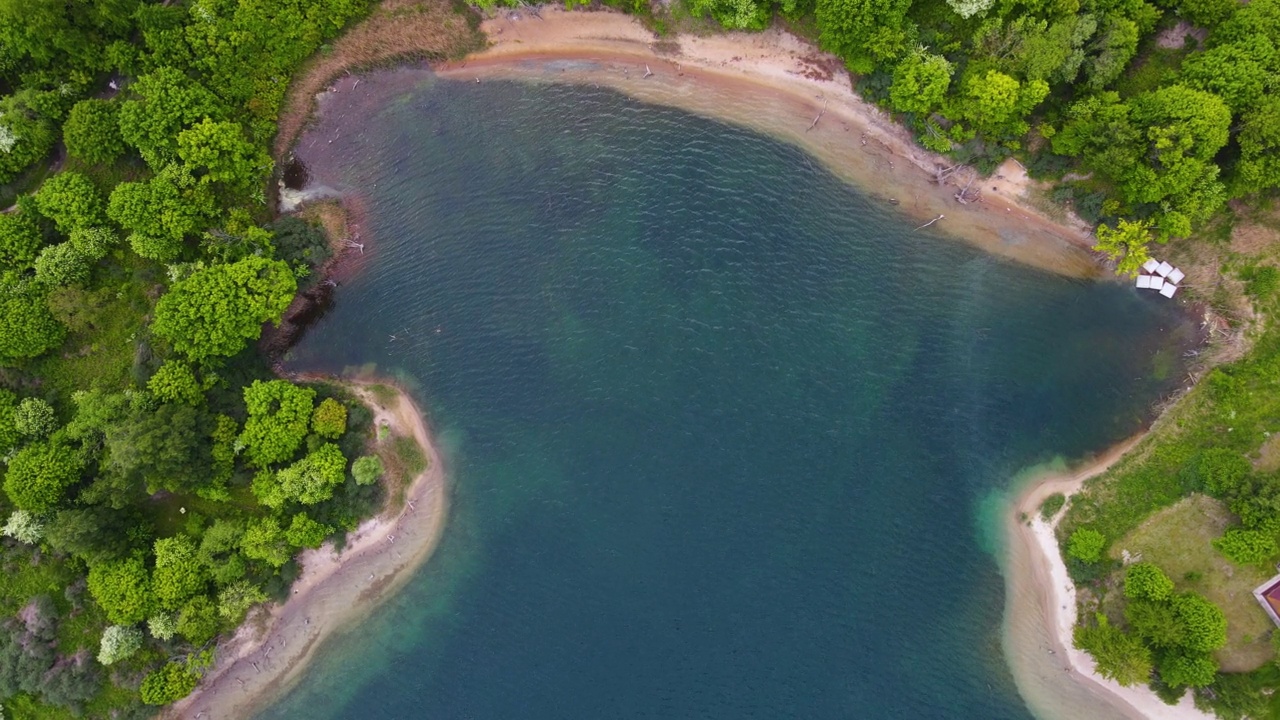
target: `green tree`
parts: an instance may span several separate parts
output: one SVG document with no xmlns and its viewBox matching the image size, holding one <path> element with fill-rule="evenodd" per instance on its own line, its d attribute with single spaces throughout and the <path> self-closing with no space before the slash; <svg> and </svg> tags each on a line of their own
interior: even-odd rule
<svg viewBox="0 0 1280 720">
<path fill-rule="evenodd" d="M 95 262 L 103 258 L 118 244 L 119 238 L 114 231 L 106 227 L 75 228 L 69 235 L 69 243 L 91 262 Z"/>
<path fill-rule="evenodd" d="M 1120 220 L 1115 228 L 1103 224 L 1098 226 L 1096 232 L 1097 242 L 1093 248 L 1116 261 L 1118 274 L 1136 277 L 1140 272 L 1144 263 L 1150 259 L 1148 244 L 1150 240 L 1150 223 L 1146 221 L 1138 221 Z"/>
<path fill-rule="evenodd" d="M 46 157 L 56 142 L 56 133 L 53 122 L 34 110 L 30 105 L 31 95 L 26 92 L 19 92 L 12 95 L 0 97 L 0 184 L 9 183 L 28 167 Z"/>
<path fill-rule="evenodd" d="M 355 460 L 352 466 L 352 473 L 357 484 L 362 486 L 375 484 L 385 473 L 381 459 L 377 456 L 363 456 Z"/>
<path fill-rule="evenodd" d="M 42 244 L 41 234 L 38 226 L 29 213 L 19 211 L 11 213 L 0 213 L 0 269 L 24 270 L 32 266 Z"/>
<path fill-rule="evenodd" d="M 63 138 L 69 155 L 92 164 L 110 164 L 126 151 L 125 145 L 119 129 L 119 103 L 113 100 L 90 99 L 77 102 L 71 109 L 63 126 Z"/>
<path fill-rule="evenodd" d="M 216 122 L 207 118 L 178 135 L 178 154 L 193 175 L 203 182 L 219 183 L 236 193 L 248 193 L 270 173 L 273 163 L 265 150 L 247 140 L 240 125 L 233 122 Z"/>
<path fill-rule="evenodd" d="M 965 78 L 962 97 L 958 106 L 960 118 L 969 121 L 976 130 L 991 138 L 1018 137 L 1025 135 L 1029 128 L 1025 118 L 1048 94 L 1048 84 L 1042 80 L 1031 80 L 1024 84 L 1001 72 L 988 69 L 984 75 L 972 74 Z"/>
<path fill-rule="evenodd" d="M 289 500 L 308 505 L 313 505 L 331 498 L 335 489 L 345 481 L 346 460 L 339 448 L 331 443 L 325 443 L 316 450 L 288 467 L 278 472 L 275 477 L 281 488 L 283 495 Z"/>
<path fill-rule="evenodd" d="M 203 592 L 208 580 L 207 570 L 199 560 L 197 546 L 189 535 L 181 534 L 157 540 L 154 545 L 155 563 L 152 579 L 153 591 L 158 607 L 163 610 L 179 610 L 191 598 Z"/>
<path fill-rule="evenodd" d="M 1162 680 L 1168 685 L 1175 688 L 1188 687 L 1207 687 L 1215 681 L 1219 667 L 1217 662 L 1209 655 L 1167 654 L 1157 667 Z"/>
<path fill-rule="evenodd" d="M 34 515 L 24 510 L 19 509 L 12 512 L 5 524 L 0 530 L 0 535 L 11 537 L 20 542 L 31 545 L 38 544 L 44 535 L 44 524 Z"/>
<path fill-rule="evenodd" d="M 204 398 L 202 388 L 189 364 L 179 360 L 166 360 L 148 381 L 148 390 L 161 401 L 180 403 L 196 406 L 203 404 Z"/>
<path fill-rule="evenodd" d="M 119 110 L 119 128 L 124 140 L 137 149 L 150 167 L 157 171 L 178 159 L 178 138 L 181 132 L 207 118 L 222 118 L 225 114 L 222 104 L 212 92 L 179 70 L 171 67 L 161 67 L 148 74 L 140 77 L 130 88 L 136 98 L 124 101 Z"/>
<path fill-rule="evenodd" d="M 290 526 L 285 532 L 287 542 L 292 546 L 300 548 L 319 548 L 327 537 L 334 532 L 333 528 L 312 519 L 304 512 L 293 516 Z"/>
<path fill-rule="evenodd" d="M 1102 554 L 1106 547 L 1106 541 L 1104 536 L 1093 528 L 1080 527 L 1073 532 L 1068 541 L 1068 555 L 1085 563 L 1095 563 L 1101 560 Z"/>
<path fill-rule="evenodd" d="M 218 614 L 229 624 L 239 624 L 252 606 L 265 602 L 269 599 L 262 590 L 246 580 L 240 580 L 230 584 L 221 591 L 218 596 Z"/>
<path fill-rule="evenodd" d="M 258 467 L 284 462 L 293 456 L 306 436 L 314 403 L 315 391 L 297 386 L 285 380 L 255 381 L 244 389 L 244 399 L 248 414 L 240 440 L 250 461 Z"/>
<path fill-rule="evenodd" d="M 277 568 L 289 561 L 291 554 L 285 534 L 276 518 L 267 516 L 250 522 L 246 529 L 241 542 L 241 548 L 245 556 L 251 559 L 263 561 Z"/>
<path fill-rule="evenodd" d="M 151 579 L 142 556 L 136 554 L 122 560 L 97 563 L 90 566 L 88 576 L 88 590 L 95 600 L 103 609 L 109 621 L 118 625 L 133 625 L 147 618 L 152 609 Z"/>
<path fill-rule="evenodd" d="M 50 288 L 82 283 L 88 280 L 92 269 L 92 260 L 87 257 L 72 243 L 65 242 L 43 248 L 35 262 L 35 277 L 36 281 Z"/>
<path fill-rule="evenodd" d="M 296 280 L 286 263 L 258 257 L 249 257 L 234 263 L 214 266 L 198 271 L 174 284 L 157 304 L 152 328 L 155 334 L 169 341 L 175 349 L 198 361 L 209 357 L 235 355 L 249 342 L 257 338 L 265 321 L 278 322 L 297 289 Z"/>
<path fill-rule="evenodd" d="M 17 446 L 21 439 L 21 435 L 16 426 L 14 419 L 14 412 L 18 405 L 17 397 L 10 391 L 0 388 L 0 458 L 6 457 L 10 451 Z"/>
<path fill-rule="evenodd" d="M 216 604 L 206 595 L 200 594 L 192 597 L 184 604 L 178 614 L 178 632 L 189 641 L 196 645 L 202 645 L 217 635 L 220 627 Z"/>
<path fill-rule="evenodd" d="M 1168 650 L 1182 647 L 1186 641 L 1186 630 L 1171 603 L 1164 601 L 1132 600 L 1126 606 L 1124 612 L 1126 621 L 1134 633 L 1155 647 Z"/>
<path fill-rule="evenodd" d="M 82 465 L 77 453 L 58 441 L 32 443 L 22 448 L 10 459 L 4 482 L 4 488 L 11 501 L 20 508 L 36 514 L 48 513 L 65 499 L 66 490 L 80 479 Z"/>
<path fill-rule="evenodd" d="M 24 398 L 13 411 L 13 427 L 19 433 L 29 438 L 40 439 L 44 438 L 57 429 L 58 424 L 53 407 L 47 402 L 38 398 Z"/>
<path fill-rule="evenodd" d="M 691 14 L 698 16 L 710 15 L 725 28 L 744 30 L 763 30 L 768 24 L 772 15 L 770 3 L 760 0 L 690 0 L 688 8 Z"/>
<path fill-rule="evenodd" d="M 1152 670 L 1151 653 L 1138 637 L 1128 634 L 1109 624 L 1105 615 L 1097 614 L 1097 625 L 1078 625 L 1074 631 L 1074 643 L 1076 647 L 1089 653 L 1094 659 L 1098 673 L 1126 687 L 1147 682 Z"/>
<path fill-rule="evenodd" d="M 143 646 L 143 633 L 136 628 L 117 625 L 113 625 L 106 628 L 101 637 L 99 653 L 97 659 L 103 665 L 109 665 L 132 656 Z"/>
<path fill-rule="evenodd" d="M 149 632 L 155 639 L 167 642 L 177 635 L 178 631 L 176 614 L 162 612 L 150 617 L 147 622 Z"/>
<path fill-rule="evenodd" d="M 878 63 L 894 61 L 905 53 L 917 31 L 907 17 L 912 0 L 816 0 L 815 15 L 820 32 L 820 41 L 823 49 L 841 56 L 856 73 L 870 73 Z"/>
<path fill-rule="evenodd" d="M 1270 96 L 1244 114 L 1241 118 L 1238 140 L 1241 156 L 1235 167 L 1231 182 L 1231 194 L 1236 197 L 1252 194 L 1280 186 L 1280 97 Z M 0 248 L 3 247 L 3 230 L 0 228 Z"/>
<path fill-rule="evenodd" d="M 13 365 L 22 360 L 39 356 L 61 344 L 65 336 L 66 329 L 52 315 L 45 301 L 41 286 L 21 280 L 12 274 L 0 275 L 0 366 Z"/>
<path fill-rule="evenodd" d="M 951 81 L 953 65 L 941 55 L 929 53 L 919 46 L 915 51 L 907 55 L 895 68 L 893 74 L 893 83 L 890 89 L 890 102 L 894 110 L 924 116 L 941 107 Z"/>
<path fill-rule="evenodd" d="M 37 208 L 41 214 L 52 220 L 62 233 L 68 234 L 75 229 L 102 225 L 106 223 L 106 205 L 102 196 L 89 178 L 84 174 L 73 171 L 63 171 L 45 181 L 34 196 Z"/>
<path fill-rule="evenodd" d="M 1257 105 L 1274 78 L 1274 69 L 1267 66 L 1265 56 L 1275 52 L 1269 41 L 1255 37 L 1255 42 L 1247 44 L 1227 44 L 1214 47 L 1204 52 L 1194 54 L 1187 58 L 1181 69 L 1181 80 L 1190 87 L 1212 93 L 1220 97 L 1231 110 L 1238 114 Z"/>
<path fill-rule="evenodd" d="M 1126 569 L 1124 584 L 1124 593 L 1127 598 L 1134 600 L 1164 601 L 1172 594 L 1174 587 L 1172 580 L 1159 568 L 1150 562 L 1139 562 L 1131 565 Z"/>
<path fill-rule="evenodd" d="M 199 679 L 188 670 L 184 663 L 170 662 L 158 670 L 152 672 L 144 678 L 139 692 L 144 703 L 157 706 L 166 705 L 189 695 L 195 688 Z"/>
<path fill-rule="evenodd" d="M 347 407 L 333 398 L 326 398 L 315 408 L 311 422 L 312 430 L 318 435 L 325 438 L 336 439 L 340 437 L 346 432 L 347 416 Z"/>
<path fill-rule="evenodd" d="M 198 232 L 216 216 L 217 203 L 206 185 L 200 183 L 184 168 L 175 164 L 166 166 L 148 181 L 122 183 L 115 188 L 110 198 L 108 214 L 113 220 L 131 232 L 129 239 L 130 245 L 139 256 L 159 262 L 170 262 L 181 254 L 183 238 Z"/>
<path fill-rule="evenodd" d="M 1226 620 L 1221 610 L 1215 605 L 1202 596 L 1189 592 L 1175 596 L 1172 600 L 1172 604 L 1179 620 L 1183 623 L 1186 629 L 1186 639 L 1183 646 L 1191 653 L 1203 654 L 1212 652 L 1226 645 Z"/>
<path fill-rule="evenodd" d="M 169 403 L 153 409 L 142 407 L 132 409 L 122 421 L 111 424 L 104 433 L 105 456 L 104 465 L 127 479 L 144 482 L 149 494 L 160 490 L 181 491 L 194 489 L 203 481 L 207 481 L 207 469 L 210 458 L 210 418 L 197 408 Z"/>
<path fill-rule="evenodd" d="M 244 576 L 246 572 L 245 560 L 239 551 L 241 539 L 245 532 L 245 524 L 241 521 L 219 518 L 205 532 L 201 539 L 200 552 L 200 560 L 210 571 L 215 584 L 224 587 Z"/>
</svg>

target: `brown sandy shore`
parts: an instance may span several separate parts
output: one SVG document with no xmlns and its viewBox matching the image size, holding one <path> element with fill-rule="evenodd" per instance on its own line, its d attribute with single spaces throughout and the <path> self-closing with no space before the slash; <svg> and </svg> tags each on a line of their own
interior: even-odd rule
<svg viewBox="0 0 1280 720">
<path fill-rule="evenodd" d="M 163 718 L 243 719 L 273 700 L 278 699 L 300 679 L 307 664 L 329 635 L 366 616 L 381 601 L 400 588 L 433 552 L 442 533 L 447 509 L 447 494 L 442 460 L 419 409 L 403 390 L 398 390 L 395 402 L 383 406 L 369 388 L 375 382 L 343 380 L 374 412 L 374 427 L 388 425 L 393 435 L 413 436 L 423 449 L 429 465 L 407 488 L 403 509 L 367 520 L 352 534 L 340 555 L 329 544 L 301 555 L 302 573 L 294 585 L 290 599 L 247 621 L 233 637 L 219 645 L 216 665 L 192 695 L 164 709 Z"/>
<path fill-rule="evenodd" d="M 920 224 L 945 216 L 920 233 L 961 238 L 988 252 L 1073 277 L 1106 277 L 1093 252 L 1090 230 L 1081 223 L 1053 221 L 1032 208 L 1034 181 L 1011 159 L 986 181 L 967 171 L 958 172 L 941 185 L 935 182 L 937 171 L 954 163 L 919 147 L 907 131 L 855 93 L 839 59 L 778 28 L 761 33 L 728 32 L 704 37 L 684 35 L 660 42 L 633 17 L 611 11 L 571 12 L 556 6 L 542 6 L 536 17 L 525 10 L 502 12 L 482 24 L 491 46 L 460 61 L 435 67 L 440 76 L 461 80 L 514 79 L 537 82 L 569 82 L 610 87 L 643 101 L 670 106 L 752 129 L 801 147 L 838 176 L 893 205 Z M 966 184 L 974 201 L 963 205 L 953 197 Z"/>
<path fill-rule="evenodd" d="M 1071 645 L 1077 610 L 1076 595 L 1053 530 L 1066 507 L 1047 522 L 1040 517 L 1040 506 L 1048 496 L 1060 492 L 1069 497 L 1081 490 L 1085 481 L 1102 473 L 1143 440 L 1143 434 L 1118 445 L 1072 471 L 1053 471 L 1029 479 L 1005 517 L 1005 559 L 1006 599 L 1004 647 L 1018 689 L 1037 717 L 1048 718 L 1103 720 L 1203 720 L 1214 717 L 1195 709 L 1188 692 L 1177 707 L 1167 705 L 1145 686 L 1126 688 L 1097 674 L 1091 657 Z"/>
</svg>

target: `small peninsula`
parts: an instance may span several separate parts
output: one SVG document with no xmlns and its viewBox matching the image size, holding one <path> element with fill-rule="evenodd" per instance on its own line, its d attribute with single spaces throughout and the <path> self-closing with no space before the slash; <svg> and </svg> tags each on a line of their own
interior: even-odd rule
<svg viewBox="0 0 1280 720">
<path fill-rule="evenodd" d="M 1006 655 L 1019 690 L 1038 717 L 1259 718 L 1280 713 L 1280 604 L 1266 604 L 1280 568 L 1280 335 L 1280 218 L 1274 208 L 1280 181 L 1280 0 L 995 3 L 990 0 L 687 0 L 547 6 L 419 0 L 245 0 L 0 2 L 0 562 L 0 705 L 6 718 L 247 717 L 290 690 L 331 636 L 361 621 L 430 558 L 444 531 L 448 500 L 444 461 L 407 387 L 371 377 L 288 375 L 281 360 L 379 246 L 358 193 L 327 199 L 289 194 L 307 183 L 295 147 L 323 113 L 381 101 L 369 72 L 425 62 L 444 81 L 592 85 L 786 141 L 909 222 L 918 236 L 957 238 L 995 256 L 1056 275 L 1095 282 L 1151 277 L 1150 261 L 1168 261 L 1186 272 L 1173 303 L 1193 315 L 1202 332 L 1179 360 L 1155 359 L 1155 375 L 1179 368 L 1147 431 L 1070 473 L 1060 467 L 1024 478 L 1005 507 Z"/>
</svg>

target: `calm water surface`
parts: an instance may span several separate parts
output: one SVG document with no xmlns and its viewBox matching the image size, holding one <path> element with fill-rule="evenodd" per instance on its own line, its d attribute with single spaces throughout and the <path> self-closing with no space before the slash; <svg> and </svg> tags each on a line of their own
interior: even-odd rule
<svg viewBox="0 0 1280 720">
<path fill-rule="evenodd" d="M 423 72 L 402 72 L 361 84 L 378 98 L 359 113 L 331 113 L 310 136 L 313 175 L 335 187 L 366 190 L 371 249 L 362 273 L 341 288 L 337 307 L 295 348 L 291 368 L 333 371 L 368 363 L 411 380 L 443 443 L 452 485 L 451 515 L 443 546 L 405 591 L 327 647 L 302 684 L 263 718 L 1029 718 L 1000 653 L 1002 588 L 982 507 L 1020 467 L 1060 454 L 1078 457 L 1136 431 L 1152 401 L 1180 376 L 1177 358 L 1192 329 L 1169 302 L 1122 285 L 1073 282 L 1003 263 L 912 225 L 834 178 L 797 150 L 754 134 L 593 88 L 434 81 Z"/>
</svg>

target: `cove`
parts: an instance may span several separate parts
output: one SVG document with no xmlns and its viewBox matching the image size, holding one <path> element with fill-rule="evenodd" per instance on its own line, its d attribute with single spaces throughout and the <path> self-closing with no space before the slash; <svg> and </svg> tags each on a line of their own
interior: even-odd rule
<svg viewBox="0 0 1280 720">
<path fill-rule="evenodd" d="M 1029 718 L 1000 650 L 1003 586 L 992 551 L 989 505 L 1020 469 L 1058 455 L 1078 458 L 1139 430 L 1153 402 L 1179 380 L 1182 348 L 1194 339 L 1194 326 L 1171 303 L 1121 284 L 1068 280 L 995 259 L 929 230 L 918 232 L 891 208 L 840 182 L 799 150 L 754 133 L 591 87 L 439 80 L 422 70 L 371 75 L 351 96 L 333 100 L 298 148 L 313 181 L 358 199 L 367 250 L 330 309 L 291 352 L 286 369 L 337 373 L 363 365 L 404 378 L 428 413 L 448 461 L 451 515 L 440 549 L 404 590 L 324 647 L 305 679 L 262 718 Z"/>
</svg>

